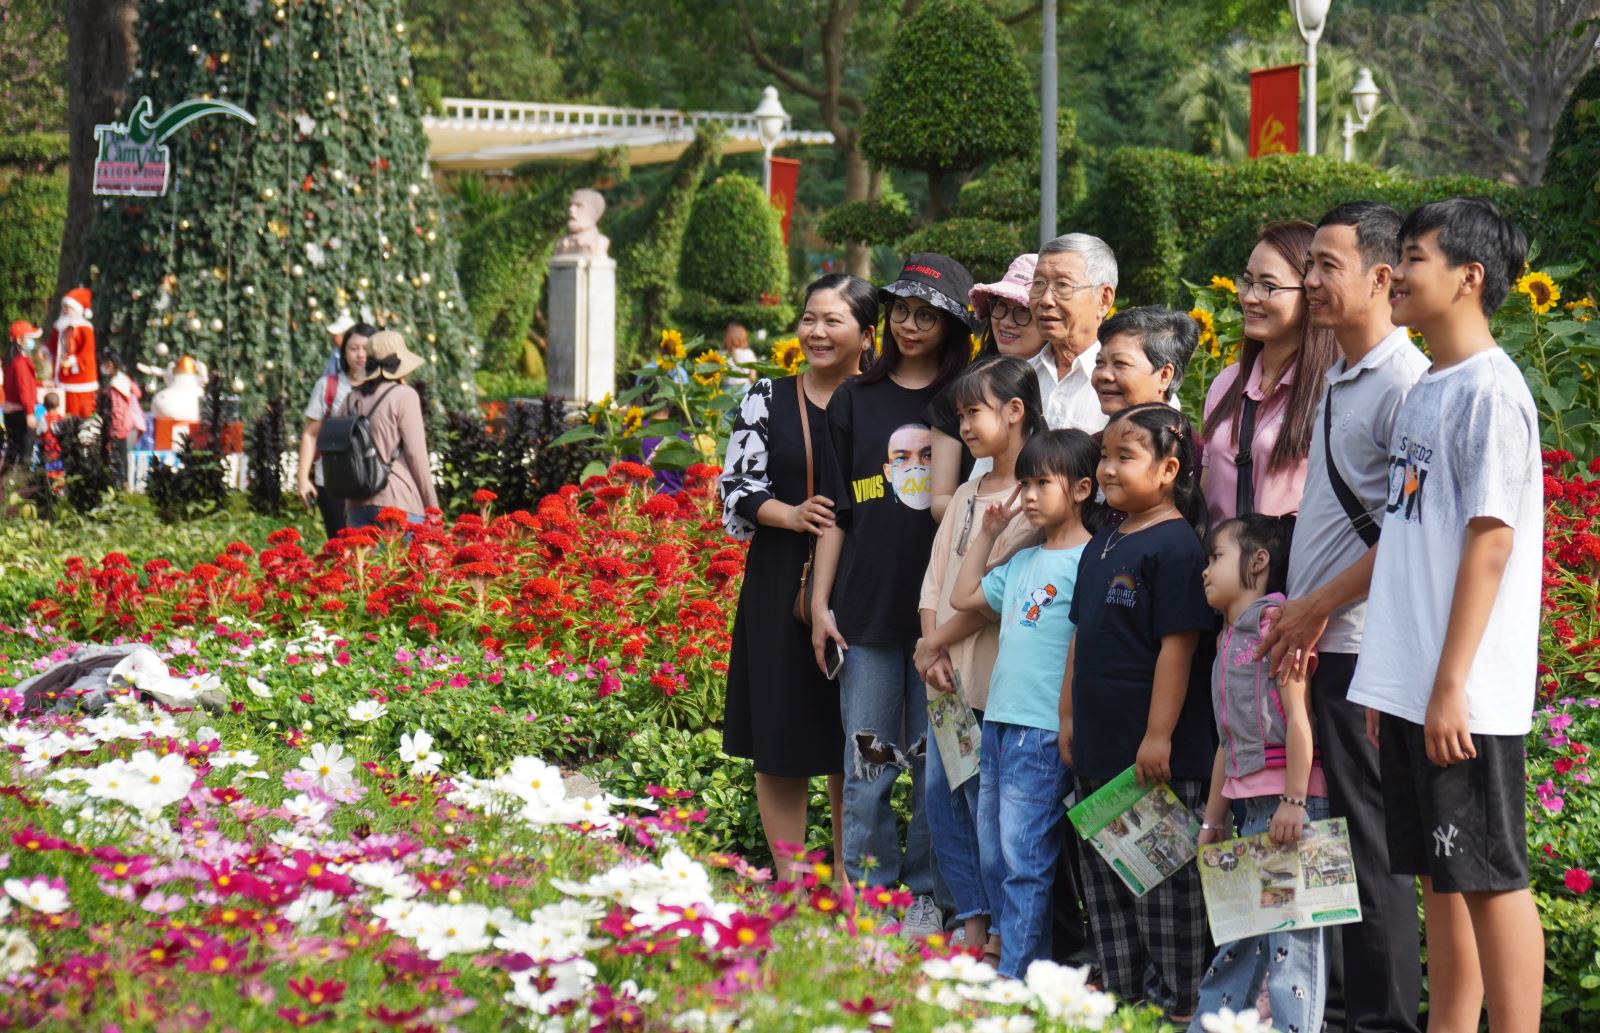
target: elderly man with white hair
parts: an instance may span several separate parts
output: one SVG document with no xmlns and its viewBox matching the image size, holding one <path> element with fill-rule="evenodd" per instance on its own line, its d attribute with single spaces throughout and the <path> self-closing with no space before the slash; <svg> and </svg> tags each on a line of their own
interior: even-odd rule
<svg viewBox="0 0 1600 1033">
<path fill-rule="evenodd" d="M 1033 279 L 1029 286 L 1029 305 L 1046 345 L 1031 361 L 1038 375 L 1046 420 L 1051 429 L 1077 428 L 1092 434 L 1103 429 L 1108 419 L 1090 379 L 1099 347 L 1099 329 L 1114 304 L 1118 277 L 1116 258 L 1109 246 L 1098 237 L 1081 233 L 1070 233 L 1055 238 L 1041 246 Z"/>
</svg>

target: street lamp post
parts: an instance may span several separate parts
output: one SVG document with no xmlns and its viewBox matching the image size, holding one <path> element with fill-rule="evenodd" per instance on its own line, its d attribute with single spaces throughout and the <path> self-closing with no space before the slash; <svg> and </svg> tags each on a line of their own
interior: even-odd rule
<svg viewBox="0 0 1600 1033">
<path fill-rule="evenodd" d="M 770 196 L 771 188 L 771 159 L 773 150 L 782 140 L 788 121 L 788 115 L 780 103 L 776 88 L 770 85 L 764 88 L 762 98 L 754 112 L 758 138 L 763 148 L 763 191 Z"/>
<path fill-rule="evenodd" d="M 1331 0 L 1289 0 L 1300 33 L 1306 44 L 1306 67 L 1305 140 L 1304 153 L 1314 156 L 1317 152 L 1317 112 L 1316 103 L 1317 71 L 1316 48 L 1325 28 Z"/>
<path fill-rule="evenodd" d="M 1370 69 L 1365 67 L 1359 70 L 1357 80 L 1350 92 L 1356 116 L 1353 120 L 1348 111 L 1344 116 L 1343 137 L 1344 145 L 1343 160 L 1351 163 L 1354 159 L 1354 136 L 1368 128 L 1381 94 L 1373 79 Z"/>
<path fill-rule="evenodd" d="M 1056 236 L 1057 210 L 1057 197 L 1058 67 L 1056 37 L 1056 0 L 1043 0 L 1043 43 L 1041 67 L 1040 240 L 1041 245 Z"/>
</svg>

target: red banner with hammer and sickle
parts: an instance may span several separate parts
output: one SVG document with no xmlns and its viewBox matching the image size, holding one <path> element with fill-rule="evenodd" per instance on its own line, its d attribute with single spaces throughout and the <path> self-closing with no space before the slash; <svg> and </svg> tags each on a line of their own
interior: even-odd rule
<svg viewBox="0 0 1600 1033">
<path fill-rule="evenodd" d="M 1249 156 L 1254 158 L 1269 154 L 1298 153 L 1300 149 L 1299 136 L 1301 64 L 1295 64 L 1275 68 L 1251 71 L 1251 94 Z"/>
<path fill-rule="evenodd" d="M 788 243 L 800 162 L 796 160 L 775 157 L 771 159 L 771 189 L 769 197 L 771 203 L 779 209 L 784 243 Z"/>
</svg>

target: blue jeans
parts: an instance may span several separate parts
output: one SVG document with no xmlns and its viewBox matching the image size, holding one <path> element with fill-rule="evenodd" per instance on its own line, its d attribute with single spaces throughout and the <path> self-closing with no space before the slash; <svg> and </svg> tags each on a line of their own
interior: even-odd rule
<svg viewBox="0 0 1600 1033">
<path fill-rule="evenodd" d="M 352 528 L 374 527 L 378 525 L 377 515 L 383 507 L 371 505 L 352 506 L 347 510 L 345 526 Z M 426 522 L 423 515 L 406 513 L 407 521 L 412 524 L 422 524 Z"/>
<path fill-rule="evenodd" d="M 1060 757 L 1057 731 L 989 721 L 984 724 L 980 757 L 980 795 L 978 813 L 980 853 L 993 929 L 1000 934 L 1002 954 L 998 970 L 1004 976 L 1021 977 L 1033 960 L 1050 957 L 1051 893 L 1062 844 L 1062 825 L 1065 819 L 1064 799 L 1071 784 L 1071 773 Z"/>
<path fill-rule="evenodd" d="M 912 661 L 912 643 L 854 643 L 846 650 L 840 678 L 840 706 L 845 737 L 844 833 L 845 869 L 850 880 L 882 887 L 902 883 L 915 895 L 932 895 L 934 889 L 930 838 L 924 808 L 924 740 L 926 736 L 926 691 Z M 912 814 L 903 851 L 896 816 L 891 803 L 894 786 L 902 770 L 912 775 Z M 868 857 L 875 860 L 870 872 L 864 863 Z"/>
<path fill-rule="evenodd" d="M 954 791 L 950 788 L 935 736 L 929 735 L 927 741 L 926 774 L 926 816 L 937 868 L 955 904 L 955 921 L 990 913 L 980 863 L 980 853 L 976 822 L 978 811 L 981 776 L 975 774 Z M 975 712 L 981 722 L 982 712 Z"/>
<path fill-rule="evenodd" d="M 1201 1031 L 1200 1017 L 1226 1007 L 1238 1011 L 1254 1007 L 1264 980 L 1270 1002 L 1274 1029 L 1318 1032 L 1322 1027 L 1327 986 L 1324 951 L 1324 931 L 1321 927 L 1256 936 L 1220 946 L 1200 985 L 1198 1011 L 1189 1033 Z M 1246 798 L 1241 835 L 1246 836 L 1266 832 L 1280 801 L 1276 796 Z M 1325 819 L 1330 815 L 1327 798 L 1308 796 L 1307 821 Z"/>
</svg>

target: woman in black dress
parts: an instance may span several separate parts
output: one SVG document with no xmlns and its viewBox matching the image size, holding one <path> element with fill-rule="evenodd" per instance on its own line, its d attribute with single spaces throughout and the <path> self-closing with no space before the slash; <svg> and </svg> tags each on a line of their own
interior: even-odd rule
<svg viewBox="0 0 1600 1033">
<path fill-rule="evenodd" d="M 808 365 L 798 377 L 758 380 L 743 400 L 728 447 L 721 483 L 725 527 L 732 536 L 751 541 L 733 632 L 724 726 L 724 752 L 754 760 L 758 808 L 779 879 L 790 877 L 793 860 L 784 858 L 776 844 L 805 844 L 810 776 L 827 774 L 833 815 L 835 860 L 842 856 L 839 846 L 843 790 L 843 742 L 838 687 L 817 669 L 808 629 L 795 620 L 793 606 L 813 538 L 834 525 L 833 500 L 816 493 L 822 452 L 831 447 L 825 411 L 836 387 L 857 373 L 873 346 L 879 304 L 871 284 L 858 277 L 832 273 L 809 285 L 797 334 Z M 813 484 L 808 490 L 806 448 L 797 380 L 804 397 L 812 452 Z"/>
</svg>

